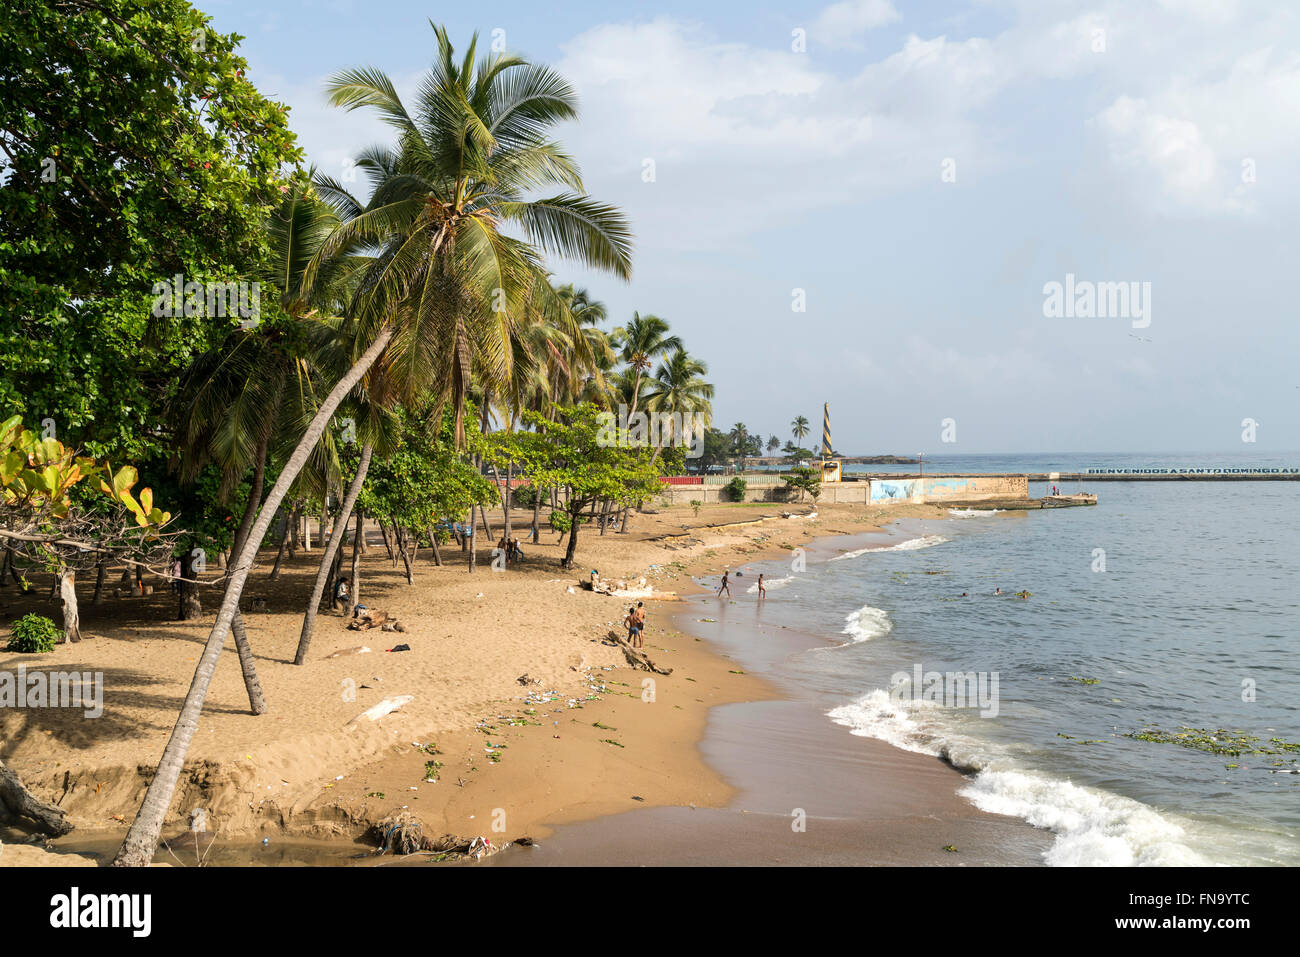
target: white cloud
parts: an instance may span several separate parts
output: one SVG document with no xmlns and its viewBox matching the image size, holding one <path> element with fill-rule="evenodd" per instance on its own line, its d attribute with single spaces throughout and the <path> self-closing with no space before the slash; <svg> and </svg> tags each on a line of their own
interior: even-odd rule
<svg viewBox="0 0 1300 957">
<path fill-rule="evenodd" d="M 815 44 L 831 48 L 855 48 L 859 46 L 862 35 L 871 30 L 900 20 L 901 16 L 889 0 L 844 0 L 823 9 L 809 29 L 809 35 Z"/>
</svg>

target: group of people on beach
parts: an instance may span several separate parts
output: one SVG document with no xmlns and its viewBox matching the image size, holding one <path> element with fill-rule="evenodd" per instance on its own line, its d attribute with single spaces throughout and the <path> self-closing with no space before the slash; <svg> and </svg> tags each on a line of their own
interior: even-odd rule
<svg viewBox="0 0 1300 957">
<path fill-rule="evenodd" d="M 730 571 L 724 571 L 721 582 L 716 594 L 721 597 L 725 591 L 728 598 L 732 598 L 729 586 L 730 578 Z M 760 598 L 764 598 L 766 594 L 764 574 L 760 573 L 757 580 L 757 593 Z"/>
<path fill-rule="evenodd" d="M 504 535 L 497 544 L 497 548 L 505 553 L 506 562 L 515 562 L 523 559 L 523 554 L 521 550 L 519 539 L 515 537 L 507 539 Z"/>
</svg>

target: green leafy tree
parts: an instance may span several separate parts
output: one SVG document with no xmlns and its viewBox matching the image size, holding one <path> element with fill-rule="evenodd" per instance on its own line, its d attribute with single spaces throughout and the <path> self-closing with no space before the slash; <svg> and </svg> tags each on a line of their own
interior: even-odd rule
<svg viewBox="0 0 1300 957">
<path fill-rule="evenodd" d="M 0 0 L 0 273 L 0 407 L 35 421 L 52 419 L 61 437 L 93 456 L 135 461 L 143 468 L 168 452 L 159 408 L 190 359 L 238 321 L 200 315 L 154 316 L 155 285 L 179 274 L 185 281 L 252 280 L 265 251 L 264 214 L 280 194 L 282 165 L 298 159 L 283 107 L 264 98 L 244 76 L 246 62 L 234 53 L 238 37 L 212 31 L 206 16 L 182 0 Z"/>
<path fill-rule="evenodd" d="M 524 413 L 524 421 L 537 431 L 518 433 L 521 453 L 526 458 L 530 479 L 541 487 L 563 489 L 563 510 L 569 517 L 571 525 L 563 567 L 572 568 L 584 511 L 603 500 L 626 506 L 638 500 L 650 498 L 660 490 L 659 471 L 652 463 L 643 460 L 634 449 L 623 448 L 610 439 L 608 426 L 601 419 L 596 405 L 587 403 L 572 407 L 558 407 L 554 420 L 532 411 Z"/>
</svg>

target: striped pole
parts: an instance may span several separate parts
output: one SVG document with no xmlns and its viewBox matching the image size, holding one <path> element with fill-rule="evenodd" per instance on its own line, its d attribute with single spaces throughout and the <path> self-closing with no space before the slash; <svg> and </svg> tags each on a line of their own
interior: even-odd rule
<svg viewBox="0 0 1300 957">
<path fill-rule="evenodd" d="M 831 436 L 829 416 L 829 404 L 824 402 L 824 412 L 822 436 L 822 449 L 821 453 L 823 458 L 827 458 L 831 457 L 833 450 Z"/>
</svg>

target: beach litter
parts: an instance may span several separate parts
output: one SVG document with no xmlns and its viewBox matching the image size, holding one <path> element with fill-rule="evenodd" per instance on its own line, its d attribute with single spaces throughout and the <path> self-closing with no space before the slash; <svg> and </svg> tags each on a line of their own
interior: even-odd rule
<svg viewBox="0 0 1300 957">
<path fill-rule="evenodd" d="M 353 718 L 345 727 L 350 729 L 358 726 L 362 719 L 367 719 L 372 722 L 398 709 L 414 700 L 414 695 L 400 695 L 385 699 Z"/>
<path fill-rule="evenodd" d="M 338 650 L 326 656 L 326 659 L 330 659 L 345 656 L 364 653 L 370 653 L 372 649 L 363 645 Z"/>
</svg>

